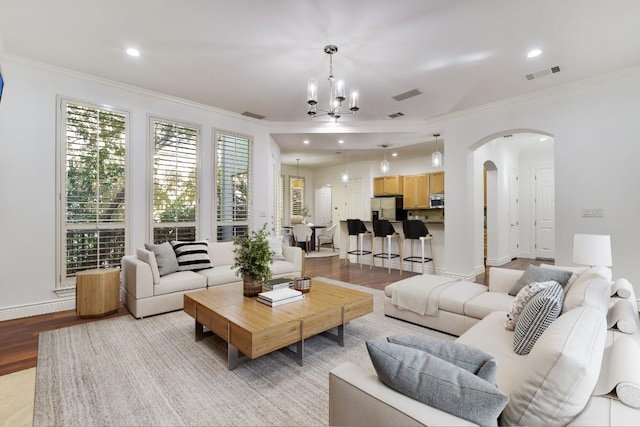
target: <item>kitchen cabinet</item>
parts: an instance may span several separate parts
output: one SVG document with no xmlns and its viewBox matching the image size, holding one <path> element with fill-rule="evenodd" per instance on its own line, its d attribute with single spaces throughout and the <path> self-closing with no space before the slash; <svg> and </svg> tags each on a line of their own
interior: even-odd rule
<svg viewBox="0 0 640 427">
<path fill-rule="evenodd" d="M 430 188 L 429 194 L 444 194 L 444 172 L 430 173 L 430 180 L 429 184 Z"/>
<path fill-rule="evenodd" d="M 429 200 L 430 178 L 430 174 L 421 174 L 419 175 L 409 175 L 403 177 L 403 206 L 405 210 L 410 209 L 428 209 L 430 205 Z"/>
<path fill-rule="evenodd" d="M 374 196 L 401 195 L 403 194 L 403 180 L 401 176 L 397 175 L 392 175 L 390 176 L 376 177 L 373 179 L 374 191 Z"/>
</svg>

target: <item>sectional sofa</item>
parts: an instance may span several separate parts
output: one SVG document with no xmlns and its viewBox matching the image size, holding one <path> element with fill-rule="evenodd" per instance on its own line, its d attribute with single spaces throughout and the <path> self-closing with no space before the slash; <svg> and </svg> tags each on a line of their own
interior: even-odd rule
<svg viewBox="0 0 640 427">
<path fill-rule="evenodd" d="M 514 350 L 514 332 L 505 329 L 505 321 L 515 298 L 509 292 L 523 275 L 522 271 L 492 268 L 489 273 L 489 286 L 428 275 L 417 276 L 389 285 L 385 291 L 385 314 L 459 336 L 455 341 L 485 352 L 493 356 L 497 365 L 495 386 L 509 398 L 497 421 L 502 425 L 640 425 L 640 369 L 628 374 L 624 366 L 635 367 L 640 356 L 640 336 L 636 329 L 639 323 L 636 302 L 632 287 L 627 285 L 624 306 L 616 295 L 612 296 L 613 283 L 608 269 L 575 269 L 565 286 L 561 313 L 539 337 L 528 354 L 517 354 Z M 330 371 L 330 425 L 474 425 L 468 418 L 460 417 L 417 400 L 397 391 L 381 381 L 376 373 L 351 363 L 344 363 Z M 620 318 L 614 318 L 612 307 L 625 307 L 624 334 L 615 327 Z M 415 294 L 421 282 L 427 296 L 415 305 Z M 408 298 L 398 298 L 398 288 L 408 290 Z M 474 404 L 470 402 L 459 402 L 462 407 Z M 617 391 L 619 400 L 610 398 Z"/>
<path fill-rule="evenodd" d="M 139 318 L 181 309 L 183 308 L 183 297 L 184 293 L 209 287 L 243 282 L 231 267 L 234 261 L 233 242 L 208 242 L 208 262 L 212 267 L 194 271 L 176 271 L 164 275 L 160 275 L 156 259 L 153 253 L 145 248 L 138 248 L 135 255 L 124 256 L 122 260 L 123 278 L 123 284 L 126 294 L 125 303 L 134 317 Z M 281 246 L 281 254 L 277 254 L 271 266 L 273 278 L 301 276 L 304 270 L 304 258 L 301 248 L 289 246 Z"/>
</svg>

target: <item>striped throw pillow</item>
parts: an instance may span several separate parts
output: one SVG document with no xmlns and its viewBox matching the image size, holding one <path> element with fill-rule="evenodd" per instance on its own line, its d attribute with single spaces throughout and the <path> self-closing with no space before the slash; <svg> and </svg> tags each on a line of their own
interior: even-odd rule
<svg viewBox="0 0 640 427">
<path fill-rule="evenodd" d="M 208 242 L 205 240 L 201 241 L 171 241 L 171 244 L 176 254 L 178 265 L 178 271 L 197 271 L 213 267 L 208 254 Z"/>
<path fill-rule="evenodd" d="M 560 315 L 563 304 L 563 288 L 557 282 L 539 292 L 529 300 L 517 321 L 513 339 L 514 351 L 518 354 L 524 355 L 529 353 L 538 339 L 552 322 Z"/>
</svg>

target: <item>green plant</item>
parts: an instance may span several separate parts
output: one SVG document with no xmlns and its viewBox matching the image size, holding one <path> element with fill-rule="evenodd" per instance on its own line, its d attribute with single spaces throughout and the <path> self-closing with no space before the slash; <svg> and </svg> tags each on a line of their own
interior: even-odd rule
<svg viewBox="0 0 640 427">
<path fill-rule="evenodd" d="M 309 209 L 308 205 L 304 205 L 302 209 L 301 210 L 301 216 L 304 218 L 306 218 L 310 216 L 309 213 Z"/>
<path fill-rule="evenodd" d="M 270 265 L 273 259 L 273 252 L 270 250 L 267 238 L 266 224 L 258 231 L 253 231 L 241 236 L 237 236 L 234 240 L 234 250 L 235 258 L 232 267 L 235 271 L 237 276 L 243 277 L 253 277 L 261 283 L 266 284 L 271 280 L 272 276 Z"/>
</svg>

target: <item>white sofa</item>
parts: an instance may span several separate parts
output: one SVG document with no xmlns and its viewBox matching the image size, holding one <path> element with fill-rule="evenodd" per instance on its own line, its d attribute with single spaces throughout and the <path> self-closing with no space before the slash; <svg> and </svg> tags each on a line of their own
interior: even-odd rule
<svg viewBox="0 0 640 427">
<path fill-rule="evenodd" d="M 540 337 L 528 355 L 517 355 L 513 349 L 513 332 L 505 329 L 504 324 L 513 299 L 506 293 L 521 275 L 522 271 L 491 268 L 488 288 L 477 284 L 464 285 L 465 281 L 451 284 L 438 294 L 440 298 L 438 316 L 422 315 L 393 307 L 388 292 L 385 304 L 385 313 L 413 322 L 458 335 L 457 342 L 473 346 L 494 356 L 497 362 L 496 386 L 510 398 L 500 420 L 503 425 L 640 425 L 640 411 L 608 397 L 591 395 L 598 382 L 608 377 L 608 365 L 602 363 L 604 352 L 615 349 L 613 344 L 622 333 L 607 328 L 607 312 L 612 303 L 610 296 L 611 282 L 602 278 L 609 270 L 589 270 L 573 277 L 565 295 L 563 312 Z M 344 363 L 334 368 L 329 375 L 330 425 L 474 425 L 468 421 L 408 397 L 384 385 L 375 373 L 350 363 Z M 635 307 L 634 322 L 638 322 L 637 306 Z M 438 280 L 427 276 L 415 279 Z M 637 364 L 637 360 L 628 360 L 628 364 Z M 640 339 L 637 331 L 633 339 Z M 386 288 L 392 290 L 396 283 Z"/>
<path fill-rule="evenodd" d="M 162 276 L 155 284 L 151 265 L 143 260 L 144 256 L 131 255 L 123 257 L 122 261 L 123 277 L 123 284 L 126 294 L 125 303 L 132 314 L 137 318 L 178 310 L 183 308 L 184 293 L 208 287 L 243 282 L 231 267 L 234 261 L 233 242 L 208 242 L 208 253 L 213 267 L 198 271 L 178 271 Z M 304 270 L 304 258 L 301 248 L 283 245 L 282 250 L 283 260 L 274 260 L 271 267 L 273 278 L 301 276 Z M 145 251 L 137 250 L 138 255 Z"/>
</svg>

